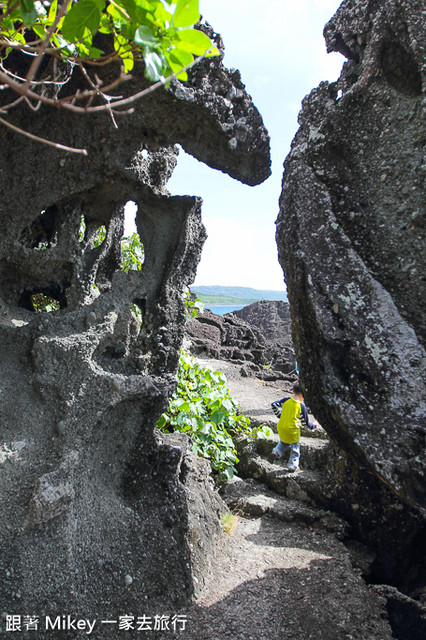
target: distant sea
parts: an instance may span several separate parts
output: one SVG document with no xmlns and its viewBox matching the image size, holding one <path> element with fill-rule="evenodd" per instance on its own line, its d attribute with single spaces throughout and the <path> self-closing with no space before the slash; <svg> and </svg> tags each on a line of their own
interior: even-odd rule
<svg viewBox="0 0 426 640">
<path fill-rule="evenodd" d="M 247 305 L 233 305 L 235 306 L 227 305 L 210 305 L 206 304 L 205 307 L 207 309 L 218 315 L 222 315 L 238 310 L 242 309 L 242 308 Z"/>
</svg>

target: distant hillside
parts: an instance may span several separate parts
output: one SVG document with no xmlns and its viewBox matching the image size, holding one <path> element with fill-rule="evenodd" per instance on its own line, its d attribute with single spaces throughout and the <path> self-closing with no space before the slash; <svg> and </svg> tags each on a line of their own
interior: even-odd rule
<svg viewBox="0 0 426 640">
<path fill-rule="evenodd" d="M 285 291 L 267 290 L 259 290 L 246 287 L 213 285 L 211 286 L 196 286 L 190 289 L 195 294 L 204 302 L 220 304 L 249 304 L 256 301 L 263 300 L 267 300 L 271 301 L 278 300 L 282 300 L 287 301 L 287 296 Z"/>
</svg>

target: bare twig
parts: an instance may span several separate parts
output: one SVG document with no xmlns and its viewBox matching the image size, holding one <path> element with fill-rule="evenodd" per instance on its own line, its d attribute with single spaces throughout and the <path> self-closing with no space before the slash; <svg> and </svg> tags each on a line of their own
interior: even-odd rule
<svg viewBox="0 0 426 640">
<path fill-rule="evenodd" d="M 72 101 L 71 103 L 73 106 L 79 97 L 80 95 L 80 91 L 78 88 L 77 90 L 73 97 L 72 96 Z"/>
<path fill-rule="evenodd" d="M 35 107 L 33 105 L 29 99 L 25 96 L 24 95 L 24 99 L 27 104 L 31 110 L 35 112 L 39 111 L 40 108 L 42 104 L 40 100 L 38 102 Z"/>
<path fill-rule="evenodd" d="M 118 129 L 118 126 L 115 119 L 113 110 L 111 109 L 111 105 L 107 105 L 109 106 L 108 112 L 110 115 L 113 125 L 115 129 Z"/>
<path fill-rule="evenodd" d="M 68 83 L 71 77 L 70 73 L 66 79 L 67 80 L 61 81 L 51 80 L 47 79 L 38 81 L 34 80 L 31 81 L 30 86 L 37 86 L 52 85 L 60 87 Z M 5 68 L 1 62 L 0 64 L 0 68 L 9 76 L 23 83 L 25 82 L 25 78 L 22 77 L 15 74 L 11 71 Z M 55 61 L 56 63 L 56 58 Z"/>
<path fill-rule="evenodd" d="M 0 77 L 4 82 L 3 88 L 9 87 L 18 94 L 25 95 L 33 99 L 41 99 L 40 94 L 33 92 L 29 89 L 25 90 L 23 84 L 14 81 L 15 78 L 24 82 L 24 79 L 9 73 L 0 63 Z M 76 100 L 82 100 L 97 93 L 93 91 L 83 91 L 77 90 L 77 93 L 59 99 L 55 97 L 51 99 L 47 98 L 42 99 L 43 104 L 47 104 L 51 106 L 61 107 L 67 103 L 75 104 Z M 123 83 L 132 79 L 131 75 L 121 73 L 118 78 L 105 87 L 105 91 L 108 91 Z M 50 84 L 59 88 L 69 82 L 71 75 L 64 82 L 46 81 L 32 81 L 31 85 L 37 85 Z M 123 98 L 121 96 L 110 96 L 111 100 Z M 87 112 L 87 109 L 83 108 L 81 110 Z M 5 109 L 4 105 L 2 108 Z"/>
<path fill-rule="evenodd" d="M 99 89 L 102 84 L 102 80 L 95 74 L 97 84 L 93 82 L 83 65 L 80 62 L 80 68 L 83 74 L 94 91 L 90 97 L 86 105 L 86 109 L 90 106 L 95 96 L 96 95 L 100 96 L 109 106 L 108 113 L 109 113 L 115 129 L 119 128 L 115 120 L 114 115 L 111 108 L 111 101 L 115 99 L 121 99 L 114 96 L 109 96 Z"/>
<path fill-rule="evenodd" d="M 21 102 L 25 100 L 25 98 L 24 96 L 20 96 L 19 98 L 8 104 L 1 107 L 0 109 L 0 113 L 7 114 L 8 109 L 17 105 Z"/>
<path fill-rule="evenodd" d="M 204 59 L 211 49 L 209 49 L 204 54 L 197 57 L 188 65 L 177 72 L 172 74 L 166 78 L 155 83 L 149 87 L 129 97 L 114 102 L 114 109 L 133 103 L 149 95 L 174 79 L 183 72 L 187 71 Z M 98 112 L 104 110 L 106 105 L 98 105 L 89 109 L 90 112 Z"/>
<path fill-rule="evenodd" d="M 111 108 L 111 101 L 114 97 L 109 96 L 100 90 L 100 86 L 102 85 L 102 81 L 95 73 L 96 81 L 96 85 L 92 80 L 83 65 L 80 62 L 80 68 L 83 74 L 91 87 L 94 89 L 95 93 L 90 97 L 88 102 L 86 108 L 90 105 L 96 94 L 106 101 L 109 107 L 108 112 L 111 118 L 114 128 L 119 129 L 115 119 L 114 114 Z"/>
<path fill-rule="evenodd" d="M 79 149 L 71 147 L 66 146 L 40 137 L 32 134 L 20 128 L 19 128 L 0 117 L 0 122 L 9 128 L 16 132 L 37 142 L 43 143 L 58 149 L 87 156 L 88 154 L 86 149 Z"/>
<path fill-rule="evenodd" d="M 59 108 L 63 108 L 75 113 L 85 114 L 106 111 L 110 108 L 109 104 L 100 105 L 92 107 L 80 107 L 72 102 L 78 99 L 89 97 L 93 94 L 94 90 L 75 94 L 64 99 L 53 99 L 42 96 L 32 91 L 27 87 L 15 81 L 5 73 L 0 71 L 0 80 L 9 86 L 20 95 L 24 95 L 35 100 L 40 100 L 43 104 L 47 104 Z M 111 97 L 111 100 L 117 100 L 113 105 L 114 109 L 131 104 L 151 94 L 175 78 L 183 72 L 187 71 L 204 59 L 211 49 L 209 49 L 204 54 L 197 57 L 187 66 L 141 91 L 126 98 L 122 99 Z M 116 84 L 123 81 L 123 76 L 121 75 Z M 111 85 L 105 88 L 105 91 L 111 88 Z"/>
<path fill-rule="evenodd" d="M 103 92 L 106 96 L 108 94 L 104 93 L 113 89 L 123 83 L 131 80 L 132 76 L 129 74 L 125 74 L 121 72 L 119 77 L 115 80 L 105 87 Z M 79 99 L 83 99 L 95 93 L 92 91 L 85 91 L 79 93 Z M 68 96 L 60 99 L 61 103 L 65 103 L 69 101 L 73 101 L 73 96 Z M 111 100 L 116 99 L 121 99 L 122 96 L 110 96 Z"/>
<path fill-rule="evenodd" d="M 0 40 L 1 49 L 12 48 L 20 51 L 25 54 L 30 55 L 37 55 L 39 49 L 37 46 L 33 46 L 33 43 L 29 43 L 23 44 L 22 42 L 18 42 L 10 40 L 6 38 Z M 40 39 L 34 42 L 35 45 L 44 41 Z"/>
<path fill-rule="evenodd" d="M 8 106 L 15 105 L 23 99 L 28 103 L 31 109 L 38 110 L 42 103 L 61 108 L 77 113 L 90 113 L 108 111 L 116 128 L 118 128 L 114 115 L 123 115 L 127 113 L 133 113 L 134 109 L 115 111 L 117 106 L 121 107 L 131 104 L 152 93 L 174 79 L 181 73 L 190 69 L 209 54 L 210 49 L 196 58 L 188 65 L 176 73 L 127 98 L 122 99 L 118 96 L 109 96 L 100 90 L 98 85 L 94 84 L 83 67 L 85 76 L 93 90 L 80 93 L 78 90 L 73 96 L 68 97 L 72 102 L 48 98 L 43 93 L 40 95 L 29 89 L 28 82 L 22 84 L 15 81 L 4 71 L 0 71 L 0 78 L 5 84 L 22 96 Z M 87 150 L 70 147 L 40 137 L 30 133 L 12 124 L 0 117 L 0 123 L 14 131 L 35 141 L 46 144 L 58 149 L 87 156 Z M 90 98 L 97 94 L 106 100 L 106 104 L 93 107 L 80 107 L 74 104 L 76 100 L 86 96 Z M 104 89 L 109 90 L 124 81 L 126 77 L 121 73 L 119 78 Z M 30 98 L 37 101 L 37 106 L 33 107 L 30 102 Z M 113 104 L 114 110 L 111 104 L 112 100 L 116 100 Z M 5 111 L 0 109 L 1 114 Z M 96 76 L 99 85 L 99 80 Z"/>
<path fill-rule="evenodd" d="M 38 69 L 45 52 L 50 42 L 51 37 L 57 26 L 62 18 L 66 13 L 71 0 L 65 0 L 63 4 L 61 5 L 53 23 L 49 28 L 47 32 L 46 37 L 40 46 L 39 51 L 37 56 L 32 63 L 26 77 L 26 81 L 24 86 L 29 86 L 35 75 Z"/>
</svg>

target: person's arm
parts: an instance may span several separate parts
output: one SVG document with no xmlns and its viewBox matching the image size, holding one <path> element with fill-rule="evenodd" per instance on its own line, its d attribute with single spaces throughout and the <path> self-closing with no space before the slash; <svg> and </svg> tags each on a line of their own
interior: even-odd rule
<svg viewBox="0 0 426 640">
<path fill-rule="evenodd" d="M 302 402 L 301 405 L 301 419 L 304 423 L 309 429 L 314 430 L 316 429 L 316 424 L 314 423 L 309 422 L 308 414 L 307 411 L 306 407 Z"/>
<path fill-rule="evenodd" d="M 271 404 L 272 409 L 275 415 L 279 418 L 281 417 L 281 413 L 283 404 L 289 399 L 287 398 L 282 398 L 281 400 L 275 401 Z"/>
</svg>

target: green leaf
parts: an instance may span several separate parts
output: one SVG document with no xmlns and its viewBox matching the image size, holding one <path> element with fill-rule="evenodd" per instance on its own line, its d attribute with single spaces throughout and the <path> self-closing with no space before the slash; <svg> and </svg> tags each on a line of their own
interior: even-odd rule
<svg viewBox="0 0 426 640">
<path fill-rule="evenodd" d="M 241 431 L 250 435 L 251 431 L 247 419 L 243 416 L 236 416 L 236 406 L 232 399 L 221 375 L 200 367 L 195 362 L 193 358 L 182 352 L 178 369 L 178 386 L 172 397 L 166 419 L 173 429 L 190 434 L 193 445 L 193 451 L 199 455 L 209 460 L 213 471 L 221 481 L 227 481 L 235 471 L 235 466 L 238 461 L 231 434 Z"/>
<path fill-rule="evenodd" d="M 51 26 L 54 22 L 56 17 L 57 11 L 57 6 L 58 4 L 57 0 L 53 0 L 50 6 L 48 15 L 47 19 L 45 23 L 47 26 Z"/>
<path fill-rule="evenodd" d="M 229 412 L 235 410 L 235 406 L 232 400 L 225 398 L 222 403 L 222 407 L 228 411 Z"/>
<path fill-rule="evenodd" d="M 57 48 L 60 49 L 62 53 L 71 53 L 71 47 L 67 41 L 61 36 L 58 34 L 53 34 L 52 36 L 52 40 Z"/>
<path fill-rule="evenodd" d="M 131 46 L 126 38 L 116 33 L 114 40 L 114 48 L 120 57 L 123 63 L 125 73 L 131 71 L 134 65 L 134 60 L 133 55 L 131 51 Z M 130 267 L 124 260 L 123 269 L 124 271 L 128 271 Z"/>
<path fill-rule="evenodd" d="M 172 14 L 167 11 L 160 0 L 155 3 L 154 16 L 154 24 L 158 26 L 162 30 L 168 29 L 170 25 L 170 21 L 172 20 Z"/>
<path fill-rule="evenodd" d="M 207 422 L 206 422 L 200 430 L 200 434 L 207 435 L 209 435 L 211 432 L 213 426 L 211 423 Z"/>
<path fill-rule="evenodd" d="M 148 52 L 144 55 L 145 67 L 145 77 L 152 82 L 157 82 L 163 78 L 163 64 L 158 54 L 154 52 Z"/>
<path fill-rule="evenodd" d="M 92 59 L 97 59 L 101 58 L 104 53 L 103 51 L 95 47 L 90 47 L 88 51 L 88 57 Z"/>
<path fill-rule="evenodd" d="M 88 47 L 83 43 L 77 43 L 76 46 L 78 53 L 81 58 L 88 58 L 89 56 L 89 52 L 90 48 Z"/>
<path fill-rule="evenodd" d="M 19 4 L 20 6 L 20 10 L 23 22 L 24 22 L 25 26 L 29 26 L 35 22 L 37 18 L 37 12 L 35 6 L 34 0 L 20 0 Z"/>
<path fill-rule="evenodd" d="M 26 41 L 22 33 L 13 29 L 13 34 L 7 34 L 11 42 L 20 43 L 24 45 L 26 45 Z M 41 26 L 40 28 L 43 33 L 43 38 L 45 34 L 45 33 L 43 28 Z"/>
<path fill-rule="evenodd" d="M 38 37 L 44 39 L 46 32 L 42 25 L 33 25 L 32 28 Z"/>
<path fill-rule="evenodd" d="M 132 0 L 115 0 L 115 4 L 118 5 L 123 8 L 131 20 L 136 23 L 138 22 L 138 19 L 136 3 Z"/>
<path fill-rule="evenodd" d="M 134 38 L 134 43 L 152 48 L 159 44 L 159 39 L 154 36 L 150 28 L 145 25 L 140 25 L 136 30 Z"/>
<path fill-rule="evenodd" d="M 65 39 L 70 42 L 74 42 L 82 39 L 87 28 L 91 34 L 96 32 L 100 24 L 101 18 L 100 3 L 96 0 L 80 0 L 78 3 L 74 4 L 65 17 L 62 27 L 62 33 Z"/>
<path fill-rule="evenodd" d="M 223 412 L 219 411 L 214 411 L 211 415 L 211 420 L 217 425 L 221 424 L 222 423 L 225 416 L 225 415 Z"/>
<path fill-rule="evenodd" d="M 176 423 L 179 427 L 183 427 L 188 424 L 188 418 L 187 414 L 183 413 L 179 413 L 178 417 L 177 415 Z"/>
<path fill-rule="evenodd" d="M 223 470 L 222 474 L 225 480 L 227 481 L 231 480 L 234 476 L 235 475 L 235 471 L 233 467 L 229 466 L 231 467 L 227 467 Z"/>
<path fill-rule="evenodd" d="M 135 0 L 135 5 L 142 10 L 150 12 L 155 10 L 155 2 L 151 2 L 147 0 Z"/>
<path fill-rule="evenodd" d="M 117 33 L 115 34 L 114 43 L 114 48 L 116 52 L 120 54 L 121 49 L 128 50 L 129 48 L 129 43 L 127 39 L 122 36 L 120 36 L 122 35 Z"/>
<path fill-rule="evenodd" d="M 156 424 L 156 427 L 161 430 L 162 429 L 163 429 L 168 422 L 168 419 L 167 414 L 163 413 L 158 420 Z"/>
<path fill-rule="evenodd" d="M 102 14 L 101 19 L 100 27 L 99 27 L 98 31 L 102 33 L 113 33 L 113 27 L 110 20 L 109 15 L 105 14 Z"/>
<path fill-rule="evenodd" d="M 121 8 L 111 4 L 109 4 L 107 8 L 107 13 L 113 18 L 114 22 L 120 24 L 126 21 L 127 19 L 124 13 L 121 9 Z M 102 24 L 104 27 L 103 23 Z"/>
<path fill-rule="evenodd" d="M 176 8 L 173 15 L 172 22 L 172 26 L 177 27 L 188 27 L 193 25 L 198 21 L 200 16 L 198 0 L 178 0 Z"/>
<path fill-rule="evenodd" d="M 134 58 L 132 53 L 131 52 L 127 52 L 127 53 L 122 55 L 121 58 L 123 63 L 125 74 L 129 73 L 133 69 L 134 65 Z"/>
<path fill-rule="evenodd" d="M 178 48 L 188 51 L 198 56 L 203 54 L 213 46 L 213 45 L 209 37 L 202 31 L 195 29 L 185 29 L 177 32 L 176 36 L 179 41 L 177 44 Z"/>
<path fill-rule="evenodd" d="M 199 447 L 197 443 L 193 443 L 192 450 L 192 451 L 195 455 L 199 455 Z"/>
</svg>

